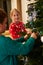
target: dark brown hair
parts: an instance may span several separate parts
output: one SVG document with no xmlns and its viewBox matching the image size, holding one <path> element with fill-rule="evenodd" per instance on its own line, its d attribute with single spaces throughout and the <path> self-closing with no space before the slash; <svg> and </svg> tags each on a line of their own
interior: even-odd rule
<svg viewBox="0 0 43 65">
<path fill-rule="evenodd" d="M 6 19 L 7 17 L 7 16 L 6 12 L 2 9 L 0 7 L 0 23 L 3 23 L 5 17 Z"/>
</svg>

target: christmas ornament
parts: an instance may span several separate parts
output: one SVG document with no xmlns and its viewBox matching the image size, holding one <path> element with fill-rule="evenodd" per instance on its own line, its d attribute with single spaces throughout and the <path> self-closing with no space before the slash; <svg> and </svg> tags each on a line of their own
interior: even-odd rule
<svg viewBox="0 0 43 65">
<path fill-rule="evenodd" d="M 43 44 L 43 36 L 41 36 L 41 41 Z"/>
</svg>

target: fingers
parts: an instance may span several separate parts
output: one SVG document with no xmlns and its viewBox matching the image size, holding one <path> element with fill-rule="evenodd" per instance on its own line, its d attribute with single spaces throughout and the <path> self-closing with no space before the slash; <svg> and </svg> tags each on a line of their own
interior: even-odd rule
<svg viewBox="0 0 43 65">
<path fill-rule="evenodd" d="M 26 28 L 27 34 L 31 34 L 32 33 L 32 29 L 27 28 L 27 30 Z"/>
<path fill-rule="evenodd" d="M 34 37 L 32 38 L 37 39 L 37 34 L 33 32 L 31 35 L 31 37 Z"/>
<path fill-rule="evenodd" d="M 24 37 L 24 38 L 26 41 L 28 37 L 27 33 Z"/>
</svg>

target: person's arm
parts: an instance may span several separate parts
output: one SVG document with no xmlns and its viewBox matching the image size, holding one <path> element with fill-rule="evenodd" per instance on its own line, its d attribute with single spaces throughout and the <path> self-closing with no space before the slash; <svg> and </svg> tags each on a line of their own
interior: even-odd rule
<svg viewBox="0 0 43 65">
<path fill-rule="evenodd" d="M 21 42 L 23 42 L 27 40 L 28 38 L 28 34 L 26 34 L 26 35 L 21 37 L 21 38 L 16 39 L 16 41 Z"/>
<path fill-rule="evenodd" d="M 6 47 L 9 55 L 20 55 L 20 54 L 24 55 L 30 52 L 32 49 L 34 45 L 35 41 L 34 37 L 31 36 L 26 42 L 25 44 L 19 44 L 19 43 L 15 41 L 10 39 L 8 41 L 7 39 Z"/>
<path fill-rule="evenodd" d="M 21 37 L 15 40 L 18 42 L 24 42 L 25 40 L 23 35 L 22 37 Z"/>
</svg>

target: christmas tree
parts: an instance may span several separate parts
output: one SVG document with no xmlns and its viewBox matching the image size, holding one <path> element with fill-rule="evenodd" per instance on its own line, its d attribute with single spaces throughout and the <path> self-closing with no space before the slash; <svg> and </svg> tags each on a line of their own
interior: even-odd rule
<svg viewBox="0 0 43 65">
<path fill-rule="evenodd" d="M 32 28 L 37 28 L 40 33 L 41 31 L 43 35 L 43 0 L 38 0 L 38 1 L 34 3 L 28 4 L 28 11 L 27 9 L 28 17 L 29 17 L 27 21 L 26 27 L 29 28 L 27 27 Z"/>
<path fill-rule="evenodd" d="M 42 45 L 43 41 L 42 43 L 40 39 L 41 39 L 41 36 L 43 36 L 43 0 L 38 0 L 34 3 L 32 3 L 29 5 L 27 5 L 31 7 L 28 7 L 27 14 L 28 12 L 29 19 L 27 21 L 26 27 L 32 28 L 34 32 L 37 32 L 38 30 L 39 34 L 37 41 L 36 39 L 35 45 L 32 52 L 31 52 L 29 56 L 28 54 L 29 60 L 29 65 L 43 65 L 43 60 L 42 62 L 43 56 L 43 43 Z"/>
<path fill-rule="evenodd" d="M 20 56 L 25 59 L 24 60 L 22 63 L 22 65 L 43 65 L 43 42 L 41 42 L 41 36 L 43 36 L 43 0 L 36 0 L 36 2 L 34 3 L 28 4 L 28 10 L 26 11 L 28 14 L 28 18 L 27 22 L 25 26 L 28 28 L 30 28 L 34 31 L 31 32 L 35 31 L 33 32 L 37 32 L 38 30 L 39 34 L 38 37 L 35 43 L 33 50 L 26 56 Z M 43 39 L 42 38 L 42 40 L 43 40 Z M 21 58 L 20 57 L 20 59 L 21 59 Z"/>
</svg>

